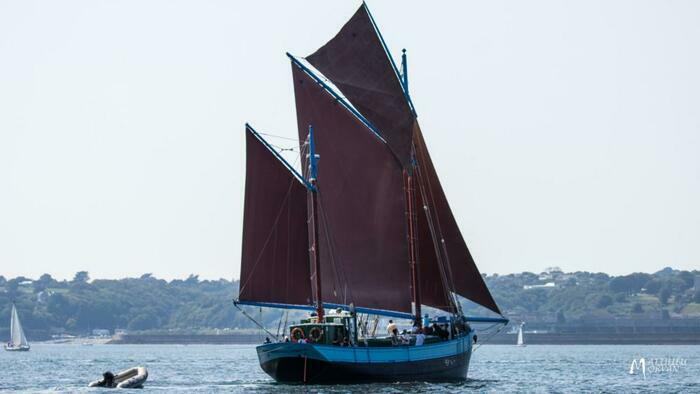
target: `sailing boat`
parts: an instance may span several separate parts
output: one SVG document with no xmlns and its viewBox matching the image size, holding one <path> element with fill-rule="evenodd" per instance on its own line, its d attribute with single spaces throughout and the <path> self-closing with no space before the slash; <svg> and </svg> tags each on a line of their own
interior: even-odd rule
<svg viewBox="0 0 700 394">
<path fill-rule="evenodd" d="M 527 346 L 524 344 L 523 335 L 523 330 L 524 322 L 521 322 L 521 323 L 518 330 L 517 338 L 517 342 L 516 346 L 522 347 Z"/>
<path fill-rule="evenodd" d="M 468 323 L 481 322 L 507 324 L 475 264 L 452 213 L 426 145 L 408 89 L 407 63 L 404 49 L 400 73 L 367 7 L 364 3 L 334 38 L 305 59 L 287 54 L 291 62 L 296 106 L 301 173 L 281 156 L 253 127 L 246 123 L 246 175 L 240 289 L 234 305 L 310 310 L 310 316 L 286 328 L 284 339 L 256 347 L 262 369 L 274 379 L 283 382 L 316 383 L 426 381 L 460 381 L 466 378 L 476 332 Z M 394 330 L 383 336 L 374 335 L 379 317 L 413 321 L 413 331 L 399 337 Z M 464 297 L 496 313 L 498 317 L 468 317 L 463 314 L 459 297 Z M 423 315 L 422 306 L 429 306 L 436 316 Z M 366 329 L 371 320 L 375 328 Z"/>
<path fill-rule="evenodd" d="M 10 340 L 5 346 L 5 350 L 10 351 L 28 351 L 30 348 L 22 327 L 20 321 L 16 307 L 13 302 L 11 313 L 10 334 Z"/>
</svg>

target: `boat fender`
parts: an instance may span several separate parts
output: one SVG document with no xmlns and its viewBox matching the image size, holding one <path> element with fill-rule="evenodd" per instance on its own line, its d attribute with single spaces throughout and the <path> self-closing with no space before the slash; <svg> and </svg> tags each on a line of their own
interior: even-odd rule
<svg viewBox="0 0 700 394">
<path fill-rule="evenodd" d="M 311 341 L 316 342 L 318 342 L 322 339 L 323 335 L 323 331 L 320 327 L 315 327 L 310 330 L 309 334 Z"/>
<path fill-rule="evenodd" d="M 291 336 L 295 341 L 299 341 L 297 340 L 304 338 L 304 334 L 303 330 L 299 327 L 295 327 L 291 332 Z"/>
</svg>

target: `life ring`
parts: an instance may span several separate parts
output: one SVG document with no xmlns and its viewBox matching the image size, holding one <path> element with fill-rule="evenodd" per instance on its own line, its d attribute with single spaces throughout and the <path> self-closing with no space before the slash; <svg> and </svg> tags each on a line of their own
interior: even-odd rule
<svg viewBox="0 0 700 394">
<path fill-rule="evenodd" d="M 299 327 L 295 327 L 291 332 L 291 337 L 296 341 L 297 341 L 304 338 L 304 334 L 303 330 Z"/>
<path fill-rule="evenodd" d="M 321 328 L 317 327 L 313 327 L 310 331 L 309 333 L 310 339 L 312 342 L 318 342 L 322 339 L 323 335 L 323 331 Z"/>
</svg>

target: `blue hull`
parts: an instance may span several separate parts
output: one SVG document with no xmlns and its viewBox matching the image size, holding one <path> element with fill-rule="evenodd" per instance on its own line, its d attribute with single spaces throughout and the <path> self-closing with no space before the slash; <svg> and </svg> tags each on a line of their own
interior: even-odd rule
<svg viewBox="0 0 700 394">
<path fill-rule="evenodd" d="M 457 339 L 420 346 L 370 347 L 345 347 L 322 345 L 287 343 L 278 343 L 262 345 L 257 347 L 258 356 L 262 369 L 276 381 L 290 383 L 321 383 L 397 382 L 418 381 L 438 382 L 461 381 L 466 379 L 472 348 L 471 335 Z"/>
</svg>

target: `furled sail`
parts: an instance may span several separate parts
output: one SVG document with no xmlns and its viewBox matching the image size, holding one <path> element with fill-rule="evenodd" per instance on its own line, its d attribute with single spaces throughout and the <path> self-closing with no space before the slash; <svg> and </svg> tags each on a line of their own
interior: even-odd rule
<svg viewBox="0 0 700 394">
<path fill-rule="evenodd" d="M 300 142 L 307 139 L 309 125 L 313 125 L 317 151 L 320 155 L 318 167 L 319 219 L 319 242 L 323 299 L 324 303 L 346 304 L 353 303 L 359 307 L 411 313 L 410 277 L 407 256 L 407 242 L 405 226 L 405 205 L 402 170 L 388 146 L 308 75 L 293 63 L 292 67 Z M 303 157 L 305 169 L 309 160 Z"/>
<path fill-rule="evenodd" d="M 22 327 L 20 321 L 17 310 L 15 305 L 13 303 L 11 312 L 10 337 L 11 337 L 10 341 L 13 347 L 27 347 L 28 343 Z"/>
<path fill-rule="evenodd" d="M 312 305 L 309 265 L 306 201 L 307 197 L 306 188 L 272 153 L 253 133 L 250 129 L 246 127 L 246 179 L 241 270 L 239 300 L 243 301 L 307 305 Z"/>
<path fill-rule="evenodd" d="M 405 166 L 410 162 L 412 127 L 415 118 L 404 95 L 395 67 L 390 61 L 367 8 L 364 2 L 351 19 L 347 22 L 336 36 L 310 56 L 305 59 L 333 82 L 345 96 L 374 126 L 379 129 L 399 161 Z"/>
</svg>

